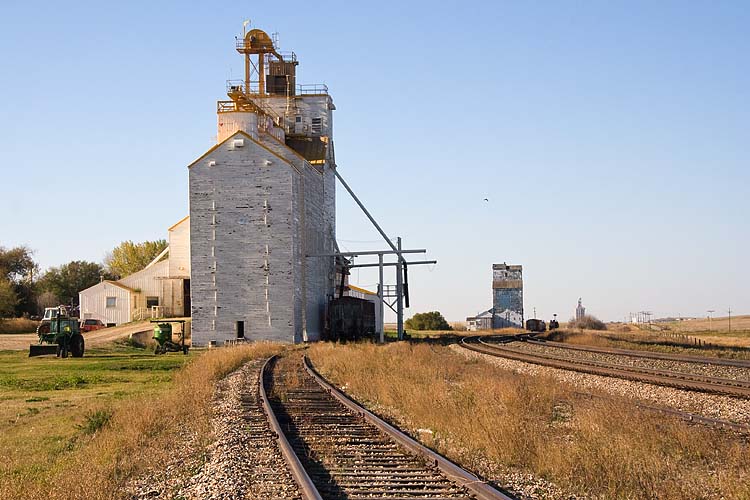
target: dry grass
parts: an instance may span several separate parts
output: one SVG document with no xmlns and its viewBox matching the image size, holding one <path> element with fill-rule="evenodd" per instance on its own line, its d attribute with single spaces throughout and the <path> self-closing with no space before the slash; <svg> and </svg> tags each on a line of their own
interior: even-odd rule
<svg viewBox="0 0 750 500">
<path fill-rule="evenodd" d="M 199 454 L 210 441 L 211 400 L 215 382 L 250 359 L 268 356 L 281 350 L 277 344 L 253 344 L 245 346 L 212 350 L 199 355 L 176 373 L 170 383 L 165 383 L 160 391 L 127 399 L 90 414 L 67 449 L 58 452 L 51 456 L 40 455 L 36 466 L 0 476 L 0 497 L 4 499 L 52 500 L 73 499 L 101 500 L 126 497 L 121 487 L 130 478 L 146 473 L 150 466 L 156 466 L 155 478 L 168 459 L 185 443 L 185 435 L 199 436 L 195 446 Z M 33 443 L 17 443 L 18 447 L 33 446 Z M 37 437 L 42 441 L 46 437 L 40 433 Z"/>
<path fill-rule="evenodd" d="M 34 321 L 26 318 L 11 318 L 9 319 L 0 319 L 0 334 L 11 334 L 34 333 L 39 323 L 38 321 Z"/>
<path fill-rule="evenodd" d="M 713 332 L 729 333 L 729 316 L 717 317 L 711 319 L 705 318 L 671 322 L 666 324 L 670 329 L 679 332 L 708 332 L 710 328 Z M 731 326 L 734 333 L 750 333 L 750 315 L 742 315 L 740 316 L 732 316 L 731 321 Z"/>
<path fill-rule="evenodd" d="M 599 498 L 643 499 L 750 498 L 750 465 L 747 460 L 748 446 L 731 435 L 636 409 L 626 402 L 587 398 L 551 379 L 517 375 L 482 361 L 469 361 L 446 347 L 402 344 L 383 345 L 316 345 L 309 352 L 315 366 L 357 398 L 409 429 L 426 428 L 434 433 L 418 433 L 423 442 L 474 470 L 490 476 L 508 468 L 529 472 L 550 479 L 565 489 Z"/>
</svg>

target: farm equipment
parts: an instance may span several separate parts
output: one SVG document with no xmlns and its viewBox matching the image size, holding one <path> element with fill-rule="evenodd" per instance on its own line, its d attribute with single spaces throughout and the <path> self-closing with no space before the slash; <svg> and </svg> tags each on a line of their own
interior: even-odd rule
<svg viewBox="0 0 750 500">
<path fill-rule="evenodd" d="M 45 312 L 43 317 L 41 321 L 36 330 L 36 332 L 38 335 L 51 333 L 49 332 L 51 331 L 50 326 L 52 321 L 60 311 L 64 316 L 68 316 L 68 312 L 66 306 L 61 305 L 57 307 L 51 307 L 45 308 Z"/>
<path fill-rule="evenodd" d="M 187 356 L 189 347 L 185 345 L 185 320 L 165 320 L 160 319 L 150 321 L 155 324 L 153 338 L 157 343 L 155 350 L 155 354 L 164 354 L 167 352 L 182 352 Z M 177 323 L 181 325 L 178 342 L 173 342 L 173 334 L 172 323 Z"/>
<path fill-rule="evenodd" d="M 39 343 L 30 345 L 29 357 L 51 354 L 55 354 L 59 357 L 67 358 L 69 354 L 75 357 L 83 357 L 85 348 L 84 338 L 81 334 L 78 319 L 69 317 L 67 310 L 64 306 L 49 308 L 45 311 L 45 319 L 49 320 L 49 324 L 42 323 L 38 329 Z"/>
</svg>

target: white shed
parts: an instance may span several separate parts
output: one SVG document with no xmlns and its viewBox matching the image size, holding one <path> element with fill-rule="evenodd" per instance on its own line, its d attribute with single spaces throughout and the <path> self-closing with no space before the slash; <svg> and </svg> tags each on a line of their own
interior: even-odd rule
<svg viewBox="0 0 750 500">
<path fill-rule="evenodd" d="M 177 317 L 190 316 L 190 287 L 189 218 L 185 217 L 169 229 L 169 245 L 166 251 L 143 269 L 117 281 L 105 281 L 80 292 L 79 297 L 81 319 L 99 319 L 106 323 L 119 324 L 154 317 Z"/>
<path fill-rule="evenodd" d="M 129 322 L 131 317 L 131 305 L 136 292 L 131 288 L 115 281 L 104 281 L 80 293 L 80 303 L 81 319 L 99 319 L 106 324 L 119 324 Z"/>
</svg>

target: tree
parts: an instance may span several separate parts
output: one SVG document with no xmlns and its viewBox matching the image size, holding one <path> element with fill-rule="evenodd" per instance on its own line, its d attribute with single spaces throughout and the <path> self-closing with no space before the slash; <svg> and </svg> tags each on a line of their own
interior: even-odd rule
<svg viewBox="0 0 750 500">
<path fill-rule="evenodd" d="M 43 291 L 37 298 L 37 304 L 39 311 L 43 314 L 44 310 L 49 307 L 55 307 L 60 305 L 60 300 L 57 295 L 50 291 Z"/>
<path fill-rule="evenodd" d="M 447 322 L 440 312 L 436 311 L 423 313 L 416 313 L 413 317 L 406 320 L 405 325 L 408 329 L 417 330 L 452 330 L 452 327 Z"/>
<path fill-rule="evenodd" d="M 125 241 L 115 248 L 105 257 L 105 265 L 110 274 L 117 277 L 122 278 L 141 270 L 145 267 L 167 247 L 167 241 L 163 239 L 154 241 L 147 241 L 140 243 L 134 243 L 131 241 Z"/>
<path fill-rule="evenodd" d="M 14 316 L 16 306 L 18 301 L 17 296 L 10 281 L 0 276 L 0 319 L 3 318 Z"/>
<path fill-rule="evenodd" d="M 53 293 L 62 304 L 77 304 L 79 292 L 100 282 L 102 277 L 109 280 L 111 277 L 100 264 L 84 261 L 73 261 L 58 267 L 52 267 L 46 272 L 41 281 L 41 287 L 46 291 Z"/>
<path fill-rule="evenodd" d="M 38 266 L 33 259 L 33 253 L 27 246 L 20 246 L 9 249 L 0 246 L 0 277 L 4 278 L 14 284 L 19 283 L 24 280 L 33 281 L 33 275 L 38 272 Z"/>
<path fill-rule="evenodd" d="M 35 277 L 38 273 L 39 267 L 33 259 L 33 253 L 27 246 L 20 246 L 9 249 L 0 246 L 0 280 L 4 280 L 10 285 L 13 297 L 5 297 L 9 302 L 14 304 L 13 315 L 34 314 L 36 307 L 35 299 L 36 295 Z"/>
<path fill-rule="evenodd" d="M 607 326 L 605 323 L 594 316 L 590 315 L 584 315 L 582 318 L 578 319 L 571 318 L 566 326 L 569 328 L 574 328 L 594 330 L 607 330 Z"/>
</svg>

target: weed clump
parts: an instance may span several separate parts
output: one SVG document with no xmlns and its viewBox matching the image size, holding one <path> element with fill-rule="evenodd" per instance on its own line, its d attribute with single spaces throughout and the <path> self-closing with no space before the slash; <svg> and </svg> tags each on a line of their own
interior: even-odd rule
<svg viewBox="0 0 750 500">
<path fill-rule="evenodd" d="M 92 435 L 94 434 L 106 426 L 111 420 L 113 413 L 111 410 L 97 410 L 90 413 L 85 416 L 85 423 L 78 425 L 75 427 L 85 435 Z"/>
</svg>

